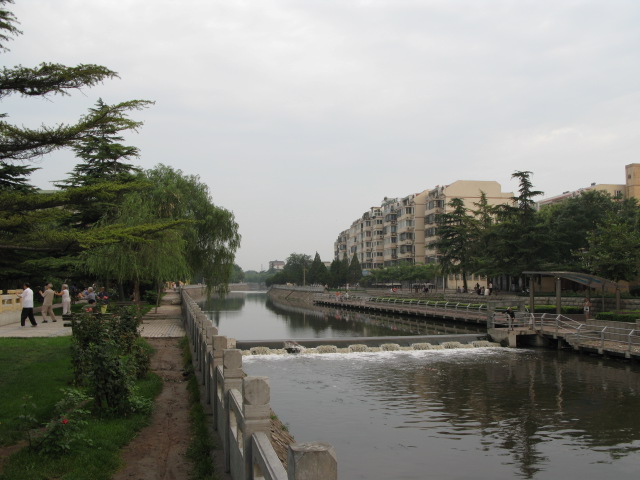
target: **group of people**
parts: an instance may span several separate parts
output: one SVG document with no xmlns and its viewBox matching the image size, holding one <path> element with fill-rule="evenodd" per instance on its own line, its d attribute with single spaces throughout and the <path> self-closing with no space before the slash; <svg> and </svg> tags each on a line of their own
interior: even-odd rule
<svg viewBox="0 0 640 480">
<path fill-rule="evenodd" d="M 54 297 L 60 295 L 62 306 L 62 316 L 67 315 L 71 313 L 71 305 L 72 297 L 68 284 L 62 284 L 60 292 L 56 292 L 53 288 L 52 284 L 48 283 L 43 290 L 39 290 L 39 294 L 43 299 L 41 311 L 42 319 L 42 323 L 48 323 L 48 317 L 53 322 L 58 322 L 53 309 Z M 28 317 L 33 328 L 38 325 L 35 319 L 34 312 L 34 293 L 29 283 L 24 283 L 22 293 L 16 295 L 22 299 L 21 327 L 25 326 Z M 105 287 L 101 287 L 100 291 L 96 294 L 93 287 L 89 287 L 73 296 L 79 299 L 84 299 L 91 307 L 98 300 L 106 304 L 108 300 L 108 296 Z"/>
<path fill-rule="evenodd" d="M 51 283 L 48 283 L 39 293 L 43 299 L 41 311 L 42 318 L 43 323 L 48 323 L 48 316 L 53 322 L 57 322 L 53 307 L 53 301 L 55 296 L 62 296 L 63 315 L 69 314 L 71 310 L 71 298 L 68 285 L 63 284 L 60 292 L 54 291 Z M 17 295 L 22 299 L 21 327 L 25 327 L 26 319 L 29 318 L 32 328 L 38 325 L 35 319 L 34 312 L 34 293 L 28 282 L 23 285 L 23 292 Z"/>
<path fill-rule="evenodd" d="M 487 286 L 480 286 L 479 282 L 478 284 L 477 282 L 474 288 L 474 291 L 477 295 L 486 296 L 492 295 L 493 291 L 493 283 L 489 282 Z"/>
</svg>

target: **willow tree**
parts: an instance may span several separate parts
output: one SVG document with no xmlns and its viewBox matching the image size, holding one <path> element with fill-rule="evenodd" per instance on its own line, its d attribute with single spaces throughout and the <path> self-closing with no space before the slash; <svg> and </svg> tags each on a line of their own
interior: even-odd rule
<svg viewBox="0 0 640 480">
<path fill-rule="evenodd" d="M 156 207 L 143 192 L 135 192 L 126 196 L 116 217 L 99 222 L 99 227 L 106 226 L 114 232 L 119 232 L 123 234 L 120 241 L 84 251 L 82 260 L 87 271 L 104 278 L 117 280 L 120 286 L 130 281 L 133 285 L 134 302 L 140 301 L 140 285 L 144 282 L 151 282 L 156 286 L 169 279 L 188 278 L 190 272 L 185 259 L 185 241 L 182 234 L 187 222 L 159 219 L 156 213 Z M 139 228 L 146 226 L 153 230 L 148 234 L 138 234 Z"/>
<path fill-rule="evenodd" d="M 84 261 L 87 271 L 96 275 L 116 279 L 121 283 L 129 281 L 134 284 L 134 298 L 139 300 L 139 283 L 150 282 L 159 285 L 168 280 L 201 280 L 211 289 L 226 290 L 233 267 L 236 252 L 240 242 L 238 227 L 231 212 L 213 204 L 207 186 L 201 182 L 197 176 L 188 176 L 167 166 L 161 165 L 144 173 L 148 186 L 145 190 L 127 195 L 116 216 L 99 222 L 98 228 L 108 226 L 116 232 L 131 228 L 134 232 L 141 227 L 148 227 L 154 233 L 144 236 L 132 235 L 118 243 L 92 249 L 84 253 Z"/>
</svg>

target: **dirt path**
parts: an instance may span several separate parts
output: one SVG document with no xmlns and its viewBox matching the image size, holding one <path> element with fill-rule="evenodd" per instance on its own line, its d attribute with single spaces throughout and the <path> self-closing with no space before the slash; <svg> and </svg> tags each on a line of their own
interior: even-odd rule
<svg viewBox="0 0 640 480">
<path fill-rule="evenodd" d="M 125 466 L 112 479 L 117 480 L 188 480 L 190 467 L 186 454 L 191 435 L 189 419 L 189 405 L 187 385 L 182 374 L 183 362 L 178 338 L 148 338 L 148 342 L 157 350 L 151 361 L 151 369 L 164 380 L 163 390 L 156 400 L 154 411 L 150 425 L 142 430 L 138 436 L 122 451 L 122 458 Z"/>
</svg>

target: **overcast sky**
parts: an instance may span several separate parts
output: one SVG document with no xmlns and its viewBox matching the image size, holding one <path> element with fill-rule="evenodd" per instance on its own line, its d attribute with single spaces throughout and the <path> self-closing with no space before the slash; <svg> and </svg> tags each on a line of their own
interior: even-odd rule
<svg viewBox="0 0 640 480">
<path fill-rule="evenodd" d="M 597 183 L 624 183 L 624 165 L 640 161 L 640 2 L 636 0 L 581 1 L 379 0 L 18 0 L 10 8 L 17 16 L 24 34 L 11 42 L 2 64 L 32 66 L 44 61 L 68 64 L 97 63 L 117 71 L 121 78 L 73 95 L 46 100 L 11 97 L 2 103 L 12 122 L 34 127 L 44 123 L 73 122 L 100 98 L 110 104 L 132 99 L 153 99 L 156 105 L 131 117 L 146 122 L 139 134 L 127 137 L 127 143 L 141 148 L 140 166 L 148 169 L 161 162 L 198 176 L 209 186 L 214 202 L 234 212 L 243 238 L 236 262 L 245 270 L 267 268 L 269 260 L 285 260 L 290 253 L 320 254 L 323 260 L 331 260 L 335 238 L 367 209 L 386 197 L 403 196 L 459 180 L 497 180 L 507 192 L 518 188 L 510 175 L 517 170 L 532 170 L 534 186 L 549 196 Z M 40 160 L 32 181 L 41 188 L 51 188 L 49 181 L 63 179 L 76 163 L 72 151 L 62 151 Z"/>
</svg>

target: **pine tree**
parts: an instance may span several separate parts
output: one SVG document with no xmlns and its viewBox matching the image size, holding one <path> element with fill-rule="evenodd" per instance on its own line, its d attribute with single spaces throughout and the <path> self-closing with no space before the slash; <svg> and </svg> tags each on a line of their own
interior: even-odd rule
<svg viewBox="0 0 640 480">
<path fill-rule="evenodd" d="M 318 284 L 325 285 L 328 280 L 328 274 L 327 269 L 322 261 L 317 251 L 309 269 L 308 280 L 308 284 Z"/>
<path fill-rule="evenodd" d="M 467 280 L 467 275 L 474 270 L 475 249 L 474 247 L 476 227 L 477 222 L 473 216 L 469 214 L 463 200 L 459 198 L 453 198 L 449 203 L 451 211 L 440 216 L 437 231 L 438 239 L 431 244 L 431 248 L 436 248 L 441 257 L 441 265 L 444 272 L 452 272 L 461 273 L 464 291 L 468 291 Z"/>
<path fill-rule="evenodd" d="M 354 254 L 348 268 L 348 283 L 353 284 L 359 283 L 359 282 L 362 277 L 362 269 L 356 253 Z"/>
<path fill-rule="evenodd" d="M 28 178 L 32 172 L 39 169 L 35 167 L 30 167 L 23 165 L 15 165 L 0 161 L 0 191 L 29 192 L 35 191 L 35 187 L 34 187 L 28 183 Z"/>
<path fill-rule="evenodd" d="M 113 122 L 100 127 L 83 138 L 72 147 L 78 158 L 82 160 L 74 169 L 69 178 L 63 181 L 58 185 L 66 188 L 91 185 L 107 181 L 124 182 L 133 181 L 141 169 L 126 161 L 139 157 L 139 149 L 134 146 L 127 146 L 120 144 L 124 139 L 120 132 L 132 130 L 136 132 L 143 122 L 128 119 L 127 112 L 131 110 L 140 110 L 154 103 L 142 100 L 134 100 L 113 105 L 106 105 L 100 98 L 95 107 L 90 110 L 89 116 L 99 116 L 107 112 L 119 112 L 120 116 Z"/>
</svg>

